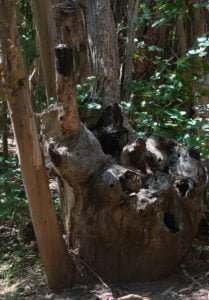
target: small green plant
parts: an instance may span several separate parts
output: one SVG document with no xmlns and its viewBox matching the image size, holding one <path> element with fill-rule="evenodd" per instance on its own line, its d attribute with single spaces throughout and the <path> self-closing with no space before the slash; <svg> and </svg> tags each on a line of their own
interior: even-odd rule
<svg viewBox="0 0 209 300">
<path fill-rule="evenodd" d="M 35 30 L 33 22 L 32 13 L 29 1 L 27 0 L 24 0 L 20 1 L 15 1 L 16 3 L 17 12 L 18 30 L 20 34 L 23 50 L 24 55 L 27 68 L 29 69 L 34 59 L 37 55 L 35 41 Z"/>
<path fill-rule="evenodd" d="M 86 81 L 83 83 L 79 84 L 78 83 L 76 87 L 77 93 L 77 102 L 79 106 L 79 107 L 83 108 L 92 109 L 100 109 L 101 107 L 102 106 L 94 101 L 90 100 L 91 98 L 91 87 L 96 78 L 95 76 L 89 76 L 91 77 L 87 77 Z"/>
<path fill-rule="evenodd" d="M 28 204 L 25 195 L 21 177 L 20 169 L 17 164 L 17 157 L 11 156 L 6 160 L 0 155 L 0 162 L 2 169 L 3 167 L 3 172 L 1 172 L 0 179 L 0 219 L 11 220 L 16 223 L 21 223 L 25 221 L 25 220 L 29 218 L 29 213 Z"/>
</svg>

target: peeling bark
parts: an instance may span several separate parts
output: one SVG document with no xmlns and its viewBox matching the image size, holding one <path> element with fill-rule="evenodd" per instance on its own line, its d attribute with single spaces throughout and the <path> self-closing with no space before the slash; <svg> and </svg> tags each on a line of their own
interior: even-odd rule
<svg viewBox="0 0 209 300">
<path fill-rule="evenodd" d="M 13 129 L 17 146 L 17 150 L 23 178 L 24 184 L 29 202 L 29 206 L 35 233 L 40 253 L 46 273 L 50 288 L 54 289 L 58 289 L 69 286 L 72 282 L 72 263 L 69 258 L 60 230 L 54 207 L 53 207 L 50 194 L 47 175 L 45 169 L 32 110 L 30 100 L 28 86 L 26 80 L 26 76 L 16 24 L 16 20 L 14 10 L 10 1 L 4 0 L 0 0 L 0 6 L 1 16 L 4 23 L 4 32 L 6 37 L 7 48 L 6 55 L 8 63 L 8 68 L 4 70 L 7 75 L 7 81 L 8 87 L 4 95 L 7 100 Z"/>
</svg>

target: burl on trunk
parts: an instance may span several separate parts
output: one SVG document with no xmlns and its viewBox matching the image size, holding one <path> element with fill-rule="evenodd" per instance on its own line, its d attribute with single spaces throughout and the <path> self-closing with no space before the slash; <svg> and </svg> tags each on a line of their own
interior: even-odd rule
<svg viewBox="0 0 209 300">
<path fill-rule="evenodd" d="M 155 280 L 167 275 L 178 266 L 189 247 L 197 231 L 204 209 L 204 202 L 207 179 L 207 174 L 198 152 L 174 141 L 161 137 L 149 137 L 146 141 L 140 138 L 128 143 L 128 132 L 123 126 L 123 118 L 118 104 L 112 104 L 105 109 L 93 131 L 88 130 L 85 125 L 80 122 L 76 130 L 70 132 L 63 129 L 63 121 L 66 115 L 61 106 L 51 107 L 42 115 L 43 129 L 48 145 L 48 151 L 49 157 L 60 180 L 61 197 L 65 228 L 68 240 L 68 247 L 79 257 L 96 273 L 103 278 L 110 281 L 127 280 Z M 75 280 L 80 281 L 78 271 Z"/>
</svg>

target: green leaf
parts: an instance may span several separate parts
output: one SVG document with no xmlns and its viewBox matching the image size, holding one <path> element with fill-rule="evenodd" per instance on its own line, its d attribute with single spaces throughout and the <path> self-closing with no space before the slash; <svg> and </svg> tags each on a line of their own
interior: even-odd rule
<svg viewBox="0 0 209 300">
<path fill-rule="evenodd" d="M 197 39 L 198 42 L 203 42 L 207 40 L 207 37 L 206 36 L 202 36 L 198 38 Z"/>
<path fill-rule="evenodd" d="M 162 52 L 163 50 L 163 49 L 155 45 L 152 45 L 148 47 L 148 50 L 152 52 L 157 51 L 158 52 Z"/>
<path fill-rule="evenodd" d="M 96 80 L 96 76 L 91 76 L 87 77 L 86 81 L 87 79 L 87 82 L 91 82 L 95 80 Z"/>
<path fill-rule="evenodd" d="M 193 7 L 196 8 L 204 8 L 209 9 L 209 3 L 207 2 L 203 2 L 205 3 L 197 3 L 193 4 Z"/>
<path fill-rule="evenodd" d="M 208 131 L 209 131 L 209 124 L 203 124 L 201 128 L 203 129 L 201 130 Z"/>
<path fill-rule="evenodd" d="M 166 23 L 168 21 L 167 18 L 162 18 L 158 20 L 153 23 L 151 27 L 153 28 L 157 26 L 159 26 Z"/>
<path fill-rule="evenodd" d="M 93 102 L 92 103 L 88 103 L 87 107 L 89 108 L 87 109 L 97 109 L 97 110 L 101 109 L 101 105 L 97 103 Z"/>
</svg>

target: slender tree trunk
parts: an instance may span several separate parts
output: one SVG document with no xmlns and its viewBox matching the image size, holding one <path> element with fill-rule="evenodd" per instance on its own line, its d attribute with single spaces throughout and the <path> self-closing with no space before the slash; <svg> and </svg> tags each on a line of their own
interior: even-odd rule
<svg viewBox="0 0 209 300">
<path fill-rule="evenodd" d="M 37 89 L 41 79 L 41 62 L 39 57 L 38 57 L 34 59 L 32 66 L 32 70 L 30 70 L 29 79 L 28 78 L 29 83 L 29 87 L 30 97 L 32 105 L 33 111 L 38 112 L 39 112 L 40 106 L 39 108 L 36 101 L 37 99 Z"/>
<path fill-rule="evenodd" d="M 195 8 L 194 9 L 193 4 L 197 2 L 193 0 L 190 0 L 189 4 L 190 4 L 192 16 L 192 25 L 193 39 L 192 43 L 195 43 L 199 37 L 207 33 L 206 23 L 204 11 L 202 8 Z M 209 117 L 209 113 L 207 107 L 207 106 L 209 102 L 209 97 L 207 96 L 202 96 L 198 98 L 196 96 L 196 101 L 195 101 L 198 108 L 197 107 L 196 114 L 197 116 L 202 118 L 202 125 L 206 123 Z M 204 60 L 206 58 L 197 57 L 199 58 L 194 58 L 194 65 L 196 65 L 196 73 L 197 71 L 199 77 L 205 78 L 204 84 L 208 86 L 208 80 L 205 73 L 203 68 Z M 203 87 L 201 83 L 194 82 L 193 84 L 193 88 L 194 92 Z M 205 132 L 200 129 L 198 131 L 199 136 L 200 135 L 201 135 Z M 207 141 L 208 143 L 208 138 Z"/>
<path fill-rule="evenodd" d="M 7 97 L 11 120 L 15 136 L 20 164 L 25 188 L 28 196 L 30 210 L 37 241 L 41 256 L 45 269 L 49 285 L 52 289 L 58 289 L 70 285 L 72 276 L 72 266 L 66 251 L 65 245 L 61 234 L 56 216 L 55 210 L 52 203 L 48 183 L 47 175 L 45 169 L 35 124 L 29 96 L 29 92 L 26 77 L 16 25 L 16 21 L 13 7 L 10 1 L 4 0 L 0 0 L 0 9 L 3 18 L 0 23 L 4 25 L 4 31 L 7 37 L 7 41 L 8 79 L 8 90 L 4 97 Z"/>
<path fill-rule="evenodd" d="M 55 71 L 55 58 L 54 54 L 55 40 L 55 26 L 53 16 L 51 9 L 51 0 L 31 0 L 31 5 L 34 18 L 35 24 L 38 40 L 39 49 L 40 53 L 42 66 L 46 87 L 46 91 L 48 104 L 50 97 L 56 97 Z"/>
<path fill-rule="evenodd" d="M 177 33 L 179 41 L 179 52 L 181 56 L 184 56 L 186 53 L 188 48 L 187 45 L 187 36 L 184 24 L 184 19 L 182 19 L 178 18 L 177 21 Z"/>
<path fill-rule="evenodd" d="M 130 87 L 131 82 L 132 78 L 133 66 L 133 59 L 135 48 L 135 44 L 134 40 L 135 34 L 135 30 L 136 20 L 138 12 L 139 0 L 129 0 L 127 9 L 128 11 L 128 25 L 127 23 L 128 28 L 127 35 L 127 41 L 125 53 L 124 72 L 123 76 L 123 81 L 121 85 L 123 89 L 122 92 L 122 98 L 127 98 L 130 93 L 128 90 Z"/>
<path fill-rule="evenodd" d="M 3 101 L 2 106 L 2 111 L 3 117 L 2 115 L 3 123 L 3 129 L 2 127 L 3 131 L 3 156 L 5 160 L 7 160 L 9 155 L 8 148 L 8 131 L 7 114 L 8 112 L 7 105 L 6 101 Z"/>
<path fill-rule="evenodd" d="M 178 51 L 180 55 L 180 56 L 184 56 L 186 53 L 188 49 L 187 33 L 186 26 L 186 21 L 184 17 L 183 19 L 181 15 L 177 15 L 176 20 L 176 30 L 178 41 Z M 186 4 L 185 1 L 182 1 L 182 4 L 185 8 Z"/>
<path fill-rule="evenodd" d="M 8 66 L 7 64 L 6 49 L 7 45 L 6 44 L 6 34 L 4 30 L 4 25 L 6 25 L 2 23 L 1 25 L 0 23 L 0 38 L 1 36 L 0 43 L 0 100 L 2 100 L 0 111 L 1 113 L 1 126 L 3 145 L 3 156 L 5 160 L 8 158 L 8 133 L 7 116 L 7 112 L 8 112 L 7 108 L 7 104 L 5 100 L 4 95 L 5 89 L 7 89 L 7 77 L 5 69 L 6 70 Z M 0 20 L 3 20 L 3 13 L 4 12 L 0 11 Z"/>
</svg>

